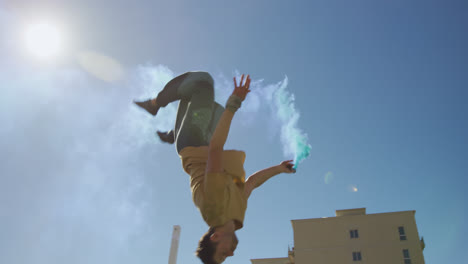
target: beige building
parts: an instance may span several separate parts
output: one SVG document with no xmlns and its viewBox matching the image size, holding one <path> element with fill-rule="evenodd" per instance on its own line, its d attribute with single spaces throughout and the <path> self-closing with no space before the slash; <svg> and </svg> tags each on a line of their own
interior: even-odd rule
<svg viewBox="0 0 468 264">
<path fill-rule="evenodd" d="M 415 218 L 415 211 L 404 211 L 387 213 L 367 214 L 365 208 L 337 210 L 335 217 L 331 217 L 297 220 L 292 220 L 294 235 L 294 248 L 288 251 L 288 258 L 251 259 L 252 264 L 339 264 L 348 263 L 409 264 L 424 264 L 423 250 L 425 245 L 423 239 L 419 239 Z"/>
</svg>

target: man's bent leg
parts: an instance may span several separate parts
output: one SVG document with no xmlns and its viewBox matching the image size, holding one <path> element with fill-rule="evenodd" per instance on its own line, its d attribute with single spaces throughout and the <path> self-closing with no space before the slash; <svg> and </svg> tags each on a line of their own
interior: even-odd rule
<svg viewBox="0 0 468 264">
<path fill-rule="evenodd" d="M 179 100 L 179 104 L 177 112 L 176 120 L 174 129 L 170 130 L 171 131 L 165 132 L 157 131 L 157 134 L 161 140 L 161 141 L 166 142 L 171 144 L 175 142 L 176 135 L 177 135 L 180 129 L 181 123 L 184 117 L 187 110 L 188 105 L 190 101 L 183 99 Z"/>
<path fill-rule="evenodd" d="M 196 129 L 190 128 L 187 124 L 184 131 L 189 131 L 190 135 L 186 135 L 182 134 L 181 140 L 180 140 L 177 148 L 178 152 L 186 146 L 195 146 L 208 145 L 215 130 L 218 122 L 224 110 L 224 107 L 214 101 L 213 106 L 211 113 L 211 116 L 209 124 L 204 130 L 203 134 L 201 136 L 197 136 L 191 135 Z M 181 127 L 181 125 L 187 111 L 188 102 L 181 100 L 178 111 L 175 129 L 175 135 L 178 135 Z M 190 137 L 190 139 L 186 138 Z"/>
<path fill-rule="evenodd" d="M 176 148 L 179 153 L 184 147 L 193 146 L 203 146 L 208 145 L 211 137 L 210 126 L 213 114 L 214 94 L 213 88 L 204 85 L 197 89 L 197 93 L 193 94 L 190 101 L 187 105 L 185 113 L 180 123 L 176 128 Z"/>
<path fill-rule="evenodd" d="M 216 102 L 214 102 L 210 124 L 208 130 L 208 142 L 210 142 L 212 135 L 213 135 L 219 120 L 221 116 L 225 109 L 225 108 Z"/>
<path fill-rule="evenodd" d="M 206 72 L 188 72 L 176 77 L 166 84 L 162 91 L 158 95 L 156 99 L 157 106 L 164 107 L 170 103 L 183 98 L 190 101 L 193 94 L 198 92 L 198 89 L 203 88 L 209 87 L 213 88 L 214 82 L 210 74 Z"/>
<path fill-rule="evenodd" d="M 198 87 L 206 83 L 213 87 L 214 82 L 210 74 L 206 72 L 188 72 L 174 78 L 166 84 L 162 91 L 158 93 L 158 95 L 156 98 L 141 102 L 135 102 L 136 104 L 144 109 L 153 115 L 156 115 L 160 107 L 165 107 L 170 103 L 179 100 L 183 98 L 189 100 L 193 94 L 197 92 Z"/>
</svg>

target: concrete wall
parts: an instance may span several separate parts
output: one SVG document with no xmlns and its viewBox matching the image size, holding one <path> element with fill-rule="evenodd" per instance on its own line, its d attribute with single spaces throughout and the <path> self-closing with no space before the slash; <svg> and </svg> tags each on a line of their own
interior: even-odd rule
<svg viewBox="0 0 468 264">
<path fill-rule="evenodd" d="M 337 217 L 297 220 L 292 220 L 294 234 L 295 260 L 296 264 L 317 263 L 323 264 L 354 263 L 374 263 L 387 264 L 404 263 L 403 256 L 403 249 L 409 249 L 411 264 L 424 264 L 420 240 L 415 221 L 414 211 L 374 214 L 365 214 L 365 211 L 354 209 L 347 214 L 346 210 L 337 211 Z M 398 226 L 403 226 L 405 230 L 406 240 L 401 242 Z M 361 252 L 361 261 L 353 262 L 353 252 Z M 350 238 L 350 230 L 358 230 L 358 238 Z"/>
</svg>

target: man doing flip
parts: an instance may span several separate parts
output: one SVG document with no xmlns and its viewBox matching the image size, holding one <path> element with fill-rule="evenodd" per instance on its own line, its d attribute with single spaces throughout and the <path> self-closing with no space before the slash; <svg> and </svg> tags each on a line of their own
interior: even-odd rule
<svg viewBox="0 0 468 264">
<path fill-rule="evenodd" d="M 214 101 L 214 82 L 211 76 L 205 72 L 187 72 L 169 81 L 155 99 L 135 103 L 153 115 L 156 115 L 159 109 L 174 101 L 180 101 L 174 130 L 165 133 L 157 132 L 163 142 L 175 143 L 176 149 L 181 159 L 184 170 L 189 174 L 193 201 L 210 229 L 200 239 L 196 254 L 205 264 L 221 263 L 228 257 L 233 255 L 238 243 L 235 231 L 242 228 L 248 199 L 253 190 L 261 185 L 270 178 L 281 173 L 294 173 L 292 160 L 283 161 L 278 165 L 258 171 L 245 180 L 245 173 L 243 165 L 245 160 L 245 152 L 236 150 L 224 150 L 224 146 L 228 136 L 232 119 L 250 91 L 250 78 L 248 74 L 244 83 L 244 75 L 242 75 L 239 85 L 234 77 L 234 91 L 223 107 Z"/>
</svg>

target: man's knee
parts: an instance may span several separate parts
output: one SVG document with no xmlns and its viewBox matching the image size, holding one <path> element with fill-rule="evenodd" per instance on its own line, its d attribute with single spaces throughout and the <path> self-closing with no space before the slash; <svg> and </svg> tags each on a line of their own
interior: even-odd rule
<svg viewBox="0 0 468 264">
<path fill-rule="evenodd" d="M 197 71 L 193 72 L 189 72 L 188 80 L 189 78 L 190 80 L 191 81 L 204 82 L 208 83 L 213 86 L 214 85 L 214 81 L 211 75 L 207 72 L 200 71 Z"/>
<path fill-rule="evenodd" d="M 192 98 L 189 100 L 193 100 L 193 96 L 199 94 L 204 94 L 205 100 L 213 100 L 214 94 L 214 82 L 210 74 L 206 72 L 188 72 L 183 74 L 184 78 L 181 84 L 178 89 L 178 94 L 183 97 Z"/>
</svg>

